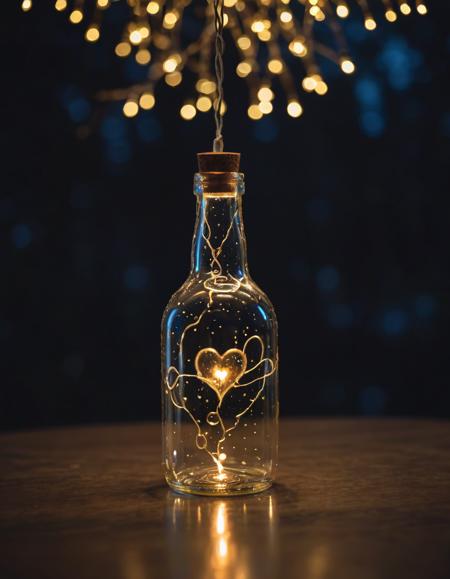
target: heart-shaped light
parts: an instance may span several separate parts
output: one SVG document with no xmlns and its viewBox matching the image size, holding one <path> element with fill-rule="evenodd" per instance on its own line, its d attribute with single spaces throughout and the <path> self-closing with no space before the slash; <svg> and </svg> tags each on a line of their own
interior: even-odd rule
<svg viewBox="0 0 450 579">
<path fill-rule="evenodd" d="M 241 350 L 234 348 L 227 350 L 222 356 L 214 348 L 204 348 L 197 353 L 195 360 L 195 366 L 198 376 L 202 378 L 217 394 L 220 400 L 224 397 L 228 390 L 234 386 L 245 372 L 247 364 L 247 359 L 245 353 Z"/>
</svg>

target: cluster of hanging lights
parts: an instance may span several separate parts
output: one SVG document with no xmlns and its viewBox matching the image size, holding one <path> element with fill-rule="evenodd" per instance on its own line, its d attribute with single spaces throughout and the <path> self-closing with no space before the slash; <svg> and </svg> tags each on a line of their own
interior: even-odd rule
<svg viewBox="0 0 450 579">
<path fill-rule="evenodd" d="M 355 65 L 350 57 L 343 29 L 339 21 L 349 17 L 351 9 L 359 10 L 366 29 L 372 32 L 378 26 L 370 7 L 370 0 L 244 0 L 223 0 L 223 23 L 227 45 L 234 44 L 238 58 L 235 73 L 247 83 L 249 98 L 247 113 L 251 119 L 257 120 L 272 112 L 275 95 L 274 85 L 284 93 L 286 112 L 293 118 L 300 117 L 303 111 L 299 95 L 303 91 L 323 96 L 328 92 L 328 86 L 321 74 L 318 59 L 325 58 L 335 63 L 345 74 L 350 75 L 355 71 Z M 191 96 L 181 104 L 179 114 L 185 120 L 191 120 L 199 113 L 205 113 L 214 107 L 217 88 L 213 70 L 215 32 L 213 3 L 204 0 L 56 0 L 53 5 L 57 11 L 66 13 L 71 24 L 85 26 L 84 36 L 87 42 L 94 43 L 100 40 L 107 10 L 112 9 L 118 4 L 125 4 L 128 14 L 121 37 L 114 47 L 115 54 L 121 59 L 134 58 L 137 64 L 147 68 L 146 81 L 125 88 L 103 91 L 99 95 L 100 100 L 123 100 L 123 114 L 128 117 L 136 116 L 140 109 L 149 110 L 156 105 L 155 90 L 161 81 L 171 87 L 177 87 L 185 81 L 190 86 Z M 414 11 L 421 15 L 427 14 L 427 8 L 422 0 L 383 0 L 384 19 L 394 23 L 400 15 L 408 16 Z M 317 34 L 318 25 L 328 26 L 331 41 L 324 43 Z M 199 34 L 192 40 L 192 33 L 187 34 L 188 20 L 200 23 Z M 33 8 L 32 0 L 22 0 L 21 9 L 26 12 Z M 220 115 L 226 112 L 226 103 L 221 101 Z"/>
</svg>

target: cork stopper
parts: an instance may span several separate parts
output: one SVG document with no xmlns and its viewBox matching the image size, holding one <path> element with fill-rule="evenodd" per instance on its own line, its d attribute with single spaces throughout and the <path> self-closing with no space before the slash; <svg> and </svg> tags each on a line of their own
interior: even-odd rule
<svg viewBox="0 0 450 579">
<path fill-rule="evenodd" d="M 240 160 L 240 153 L 226 152 L 206 152 L 202 153 L 197 154 L 199 173 L 210 173 L 239 172 Z"/>
</svg>

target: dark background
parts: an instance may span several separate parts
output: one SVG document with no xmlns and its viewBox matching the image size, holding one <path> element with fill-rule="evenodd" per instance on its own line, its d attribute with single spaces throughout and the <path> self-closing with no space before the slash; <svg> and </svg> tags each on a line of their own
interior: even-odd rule
<svg viewBox="0 0 450 579">
<path fill-rule="evenodd" d="M 233 79 L 234 53 L 227 54 L 225 148 L 241 151 L 247 187 L 244 214 L 252 276 L 274 302 L 280 324 L 281 406 L 283 414 L 377 414 L 449 417 L 449 211 L 447 174 L 450 128 L 447 87 L 449 42 L 443 2 L 434 2 L 427 16 L 400 16 L 395 25 L 381 23 L 375 33 L 365 33 L 359 16 L 343 22 L 358 72 L 349 79 L 328 62 L 322 68 L 330 89 L 324 98 L 299 92 L 305 115 L 296 120 L 286 117 L 281 90 L 273 114 L 256 123 L 246 119 L 247 92 L 243 81 Z M 158 418 L 160 407 L 160 317 L 167 300 L 188 274 L 195 201 L 191 191 L 196 152 L 211 148 L 212 114 L 201 114 L 188 124 L 177 113 L 187 90 L 160 87 L 156 109 L 125 120 L 119 104 L 100 105 L 91 97 L 100 88 L 120 86 L 139 78 L 139 67 L 118 60 L 111 49 L 123 15 L 118 6 L 111 18 L 109 32 L 97 46 L 86 46 L 82 29 L 71 25 L 45 1 L 25 15 L 12 2 L 2 32 L 2 192 L 0 204 L 2 293 L 0 319 L 1 383 L 1 426 L 6 429 L 85 422 Z"/>
</svg>

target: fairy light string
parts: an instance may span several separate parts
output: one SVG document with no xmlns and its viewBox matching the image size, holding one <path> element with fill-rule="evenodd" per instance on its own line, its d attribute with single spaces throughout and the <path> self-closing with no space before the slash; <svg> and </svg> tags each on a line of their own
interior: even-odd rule
<svg viewBox="0 0 450 579">
<path fill-rule="evenodd" d="M 213 144 L 213 152 L 223 152 L 224 143 L 222 134 L 223 124 L 223 120 L 222 107 L 224 95 L 223 91 L 224 69 L 223 59 L 224 45 L 223 33 L 224 25 L 224 0 L 213 0 L 214 12 L 215 42 L 215 55 L 214 59 L 216 80 L 217 94 L 214 106 L 214 115 L 216 128 L 216 132 Z"/>
<path fill-rule="evenodd" d="M 214 108 L 216 128 L 214 150 L 221 151 L 223 118 L 227 108 L 223 93 L 223 60 L 224 32 L 228 31 L 227 41 L 234 44 L 238 59 L 234 72 L 248 85 L 247 115 L 256 121 L 273 112 L 278 90 L 285 95 L 284 106 L 289 117 L 298 118 L 303 114 L 301 90 L 323 97 L 328 91 L 328 86 L 321 73 L 318 56 L 333 62 L 347 75 L 353 74 L 357 68 L 349 53 L 341 22 L 353 15 L 362 19 L 365 28 L 370 34 L 377 29 L 379 22 L 378 11 L 388 23 L 394 23 L 401 17 L 409 17 L 413 14 L 426 15 L 428 10 L 425 0 L 295 0 L 204 0 L 191 3 L 187 0 L 58 0 L 50 0 L 58 12 L 66 15 L 72 24 L 83 28 L 86 42 L 95 43 L 101 41 L 107 21 L 107 11 L 122 8 L 126 14 L 121 37 L 111 49 L 121 59 L 133 59 L 147 71 L 145 80 L 119 89 L 103 90 L 96 95 L 100 101 L 123 101 L 123 114 L 132 118 L 142 110 L 151 110 L 156 104 L 155 90 L 162 83 L 174 88 L 187 83 L 189 96 L 179 107 L 180 116 L 187 121 Z M 195 9 L 195 20 L 201 22 L 201 29 L 196 39 L 184 34 L 186 14 Z M 316 34 L 318 25 L 328 26 L 332 40 L 323 42 Z M 34 7 L 34 0 L 22 0 L 20 4 L 23 11 L 29 13 Z"/>
</svg>

